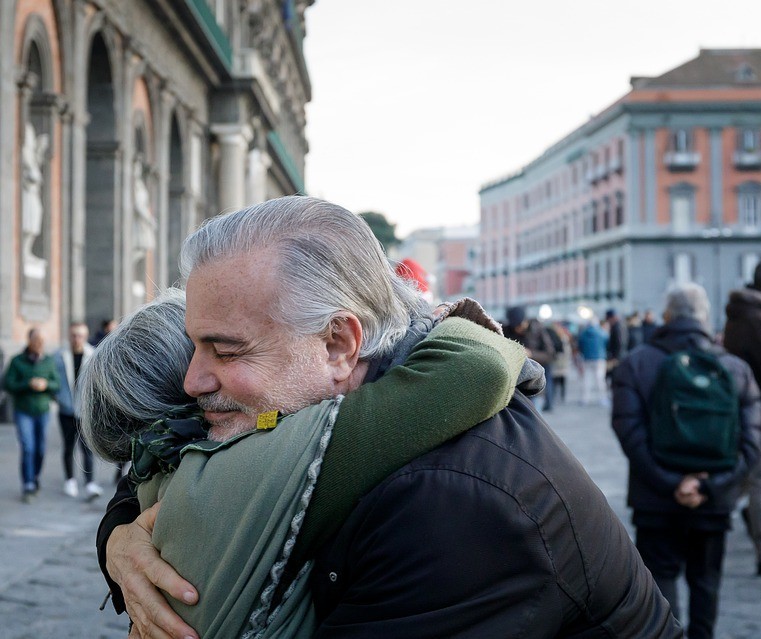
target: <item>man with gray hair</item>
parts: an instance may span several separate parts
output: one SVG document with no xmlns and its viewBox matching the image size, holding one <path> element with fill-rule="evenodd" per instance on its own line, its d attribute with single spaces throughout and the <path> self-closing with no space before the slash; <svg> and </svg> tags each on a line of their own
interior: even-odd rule
<svg viewBox="0 0 761 639">
<path fill-rule="evenodd" d="M 334 536 L 320 541 L 317 557 L 301 557 L 295 547 L 286 574 L 297 575 L 307 559 L 314 559 L 311 586 L 319 627 L 315 637 L 485 637 L 518 634 L 524 637 L 605 636 L 676 639 L 682 633 L 618 519 L 578 462 L 547 426 L 519 390 L 508 407 L 476 428 L 401 468 L 362 498 Z M 181 264 L 187 283 L 186 331 L 196 347 L 183 385 L 204 412 L 211 438 L 222 442 L 256 427 L 259 416 L 275 410 L 288 414 L 322 399 L 351 392 L 397 365 L 433 325 L 423 298 L 394 274 L 370 228 L 357 216 L 334 204 L 293 195 L 209 220 L 184 242 Z M 140 514 L 132 498 L 121 490 L 111 503 L 98 534 L 99 555 L 119 611 L 126 606 L 135 624 L 130 637 L 151 638 L 198 636 L 172 612 L 160 592 L 193 605 L 198 592 L 158 556 L 150 541 L 156 508 Z M 518 380 L 520 389 L 537 391 L 543 386 L 530 365 Z M 357 454 L 348 446 L 331 453 L 349 458 Z M 317 491 L 337 490 L 323 484 Z"/>
<path fill-rule="evenodd" d="M 663 326 L 656 330 L 649 343 L 641 345 L 625 358 L 613 376 L 612 426 L 629 461 L 628 505 L 633 509 L 633 522 L 637 530 L 636 544 L 645 563 L 678 617 L 676 580 L 683 571 L 690 590 L 688 638 L 697 639 L 712 638 L 718 607 L 718 597 L 726 536 L 739 487 L 759 455 L 758 429 L 761 424 L 759 392 L 748 364 L 713 344 L 709 322 L 710 305 L 704 288 L 692 283 L 673 287 L 667 294 Z M 689 444 L 671 438 L 674 423 L 687 430 L 697 425 L 706 425 L 702 432 L 711 433 L 712 441 L 701 441 L 701 450 L 691 451 Z M 730 452 L 727 460 L 721 458 L 722 444 L 729 442 Z M 726 413 L 719 412 L 726 401 Z"/>
</svg>

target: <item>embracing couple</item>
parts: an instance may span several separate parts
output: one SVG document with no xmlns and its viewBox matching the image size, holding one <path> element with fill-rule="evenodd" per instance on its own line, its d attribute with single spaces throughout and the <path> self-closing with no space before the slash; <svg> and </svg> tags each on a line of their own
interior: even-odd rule
<svg viewBox="0 0 761 639">
<path fill-rule="evenodd" d="M 395 275 L 366 223 L 343 208 L 314 198 L 291 196 L 209 220 L 185 241 L 181 258 L 186 291 L 170 291 L 126 319 L 100 346 L 82 382 L 83 422 L 91 445 L 105 457 L 134 464 L 108 508 L 98 534 L 98 555 L 118 611 L 127 610 L 133 623 L 131 638 L 188 637 L 464 637 L 681 637 L 683 633 L 604 496 L 525 398 L 543 388 L 542 370 L 471 300 L 446 305 L 432 315 L 420 295 Z"/>
</svg>

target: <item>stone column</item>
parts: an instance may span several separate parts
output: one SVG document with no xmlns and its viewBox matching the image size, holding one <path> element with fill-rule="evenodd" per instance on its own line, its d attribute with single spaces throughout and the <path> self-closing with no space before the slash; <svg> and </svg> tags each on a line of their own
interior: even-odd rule
<svg viewBox="0 0 761 639">
<path fill-rule="evenodd" d="M 218 195 L 220 211 L 226 211 L 236 210 L 246 206 L 246 162 L 249 143 L 252 139 L 252 132 L 249 125 L 212 125 L 211 132 L 216 136 L 220 146 Z"/>
</svg>

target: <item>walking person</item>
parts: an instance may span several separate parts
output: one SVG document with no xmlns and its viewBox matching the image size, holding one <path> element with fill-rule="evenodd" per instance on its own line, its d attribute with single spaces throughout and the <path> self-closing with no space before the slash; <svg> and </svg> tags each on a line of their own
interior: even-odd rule
<svg viewBox="0 0 761 639">
<path fill-rule="evenodd" d="M 718 598 L 726 536 L 739 487 L 759 457 L 758 431 L 761 419 L 760 393 L 748 364 L 712 343 L 708 322 L 710 306 L 704 288 L 691 283 L 669 290 L 663 326 L 655 332 L 651 340 L 624 359 L 613 376 L 613 403 L 612 426 L 629 461 L 628 506 L 632 506 L 637 548 L 675 614 L 679 617 L 676 581 L 683 572 L 689 588 L 689 639 L 711 639 L 718 612 Z"/>
<path fill-rule="evenodd" d="M 4 387 L 12 397 L 14 406 L 14 419 L 21 452 L 20 466 L 22 485 L 22 501 L 30 504 L 33 495 L 39 491 L 39 477 L 44 461 L 47 425 L 49 420 L 50 403 L 59 389 L 59 379 L 53 358 L 44 354 L 44 339 L 40 329 L 33 328 L 29 331 L 26 349 L 12 359 L 4 377 Z"/>
<path fill-rule="evenodd" d="M 627 352 L 628 340 L 627 326 L 621 319 L 615 309 L 611 308 L 605 312 L 605 322 L 608 332 L 609 337 L 607 343 L 607 378 L 610 379 L 614 371 Z"/>
<path fill-rule="evenodd" d="M 727 319 L 724 330 L 724 347 L 731 353 L 741 358 L 750 365 L 757 383 L 761 387 L 761 262 L 756 267 L 753 281 L 745 288 L 731 291 L 726 309 Z M 742 513 L 754 545 L 756 554 L 756 574 L 761 576 L 761 460 L 750 473 L 746 485 L 749 501 Z"/>
<path fill-rule="evenodd" d="M 70 497 L 75 498 L 79 495 L 78 483 L 74 473 L 74 454 L 77 442 L 81 453 L 87 498 L 93 499 L 103 494 L 103 489 L 94 481 L 93 454 L 81 436 L 80 415 L 76 386 L 82 368 L 92 356 L 95 348 L 87 342 L 89 331 L 83 322 L 73 322 L 69 328 L 68 343 L 55 354 L 56 369 L 61 382 L 59 391 L 56 398 L 59 406 L 59 420 L 63 445 L 63 462 L 65 477 L 63 492 Z"/>
<path fill-rule="evenodd" d="M 531 398 L 536 407 L 546 411 L 552 411 L 552 401 L 554 392 L 552 367 L 555 356 L 555 348 L 547 330 L 537 318 L 528 319 L 525 307 L 521 306 L 507 308 L 507 322 L 502 324 L 504 336 L 520 343 L 526 350 L 527 356 L 540 364 L 545 369 L 546 385 L 544 391 L 540 394 Z"/>
<path fill-rule="evenodd" d="M 573 347 L 571 343 L 571 337 L 567 328 L 559 322 L 555 322 L 547 326 L 547 330 L 551 337 L 556 350 L 556 355 L 552 366 L 553 388 L 553 401 L 559 398 L 559 401 L 564 403 L 566 399 L 566 383 L 573 356 Z"/>
<path fill-rule="evenodd" d="M 598 404 L 608 406 L 606 379 L 606 352 L 608 336 L 600 326 L 598 319 L 593 316 L 578 337 L 578 351 L 582 361 L 582 378 L 583 382 L 582 399 L 582 404 L 587 405 Z"/>
</svg>

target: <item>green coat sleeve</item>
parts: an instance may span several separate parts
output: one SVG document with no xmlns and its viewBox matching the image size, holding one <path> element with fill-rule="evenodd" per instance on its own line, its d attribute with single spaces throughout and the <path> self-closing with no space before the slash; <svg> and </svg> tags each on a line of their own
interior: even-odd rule
<svg viewBox="0 0 761 639">
<path fill-rule="evenodd" d="M 416 458 L 492 416 L 507 405 L 515 389 L 516 381 L 525 360 L 525 352 L 522 346 L 465 319 L 451 318 L 442 322 L 414 349 L 405 363 L 392 369 L 375 383 L 365 385 L 347 395 L 342 403 L 316 488 L 302 531 L 302 546 L 314 551 L 340 526 L 359 498 L 390 474 Z"/>
</svg>

